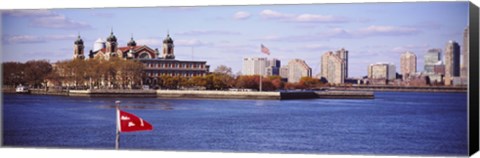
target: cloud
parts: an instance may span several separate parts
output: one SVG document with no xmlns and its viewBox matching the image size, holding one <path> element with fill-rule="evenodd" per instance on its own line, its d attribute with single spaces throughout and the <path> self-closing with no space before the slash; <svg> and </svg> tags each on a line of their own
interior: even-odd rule
<svg viewBox="0 0 480 158">
<path fill-rule="evenodd" d="M 239 35 L 242 33 L 237 32 L 222 30 L 193 30 L 189 31 L 176 33 L 176 35 Z"/>
<path fill-rule="evenodd" d="M 301 50 L 314 51 L 325 51 L 331 49 L 331 47 L 321 44 L 309 44 L 307 45 L 301 46 L 300 48 Z"/>
<path fill-rule="evenodd" d="M 28 18 L 29 20 L 30 26 L 43 28 L 58 29 L 80 29 L 91 28 L 91 26 L 85 22 L 81 22 L 70 19 L 63 15 L 53 12 L 49 10 L 10 10 L 12 11 L 8 11 L 4 12 L 5 15 L 15 17 L 21 17 Z"/>
<path fill-rule="evenodd" d="M 138 45 L 156 46 L 162 46 L 163 44 L 163 40 L 162 40 L 159 38 L 148 38 L 144 39 L 137 39 L 135 40 Z"/>
<path fill-rule="evenodd" d="M 182 40 L 183 39 L 175 41 L 175 46 L 186 47 L 196 47 L 209 46 L 213 45 L 213 44 L 209 42 L 204 42 L 196 39 Z"/>
<path fill-rule="evenodd" d="M 357 38 L 364 38 L 380 36 L 400 36 L 415 35 L 422 32 L 420 30 L 413 28 L 409 27 L 387 26 L 380 26 L 372 25 L 367 27 L 353 30 L 349 30 L 340 28 L 335 28 L 325 31 L 310 34 L 296 35 L 282 36 L 270 35 L 261 37 L 253 40 L 268 41 L 296 42 L 317 41 L 324 41 L 334 39 L 339 39 L 339 38 L 343 39 L 348 38 L 346 39 Z"/>
<path fill-rule="evenodd" d="M 201 41 L 196 39 L 180 39 L 174 41 L 174 45 L 178 47 L 198 47 L 209 46 L 213 45 L 213 43 Z M 142 45 L 153 46 L 162 47 L 163 45 L 163 40 L 160 38 L 148 38 L 144 39 L 140 39 L 136 40 L 137 44 Z"/>
<path fill-rule="evenodd" d="M 306 14 L 293 14 L 283 13 L 267 9 L 260 12 L 260 16 L 266 19 L 278 20 L 283 21 L 290 22 L 311 23 L 339 23 L 348 22 L 348 19 L 344 17 L 328 15 L 312 14 L 304 13 Z"/>
<path fill-rule="evenodd" d="M 98 17 L 107 18 L 111 18 L 115 15 L 112 13 L 92 13 L 91 15 Z"/>
<path fill-rule="evenodd" d="M 248 19 L 251 15 L 250 13 L 242 11 L 238 11 L 240 12 L 236 12 L 233 16 L 234 19 L 239 20 L 243 20 Z"/>
<path fill-rule="evenodd" d="M 419 33 L 419 30 L 411 27 L 407 27 L 387 26 L 382 26 L 372 25 L 358 30 L 353 34 L 360 36 L 380 35 L 408 35 L 415 34 Z"/>
<path fill-rule="evenodd" d="M 267 10 L 269 9 L 265 10 L 264 10 L 260 12 L 260 14 L 263 18 L 270 19 L 287 19 L 292 18 L 295 16 L 291 14 L 287 14 L 278 12 L 271 10 Z"/>
<path fill-rule="evenodd" d="M 392 48 L 391 51 L 398 53 L 403 53 L 407 51 L 411 51 L 416 54 L 422 53 L 417 51 L 419 51 L 426 52 L 429 48 L 430 50 L 430 45 L 426 44 L 422 44 L 420 45 L 408 45 L 396 47 Z M 418 58 L 418 55 L 417 56 Z"/>
<path fill-rule="evenodd" d="M 43 43 L 54 40 L 72 40 L 72 41 L 78 37 L 74 35 L 48 35 L 44 36 L 28 35 L 14 35 L 12 36 L 3 36 L 3 43 L 6 44 L 19 44 L 38 43 Z"/>
</svg>

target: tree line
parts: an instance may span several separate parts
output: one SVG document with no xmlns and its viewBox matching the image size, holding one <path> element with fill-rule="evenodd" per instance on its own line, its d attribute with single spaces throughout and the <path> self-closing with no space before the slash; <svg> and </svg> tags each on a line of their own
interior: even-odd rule
<svg viewBox="0 0 480 158">
<path fill-rule="evenodd" d="M 154 78 L 156 82 L 145 83 L 143 79 L 148 78 L 143 70 L 144 66 L 141 62 L 134 60 L 125 60 L 112 58 L 110 61 L 96 59 L 82 60 L 77 59 L 60 61 L 52 64 L 45 60 L 34 60 L 23 63 L 17 62 L 3 62 L 3 86 L 10 86 L 27 85 L 34 88 L 57 87 L 67 87 L 71 89 L 86 89 L 90 88 L 101 89 L 105 88 L 124 89 L 135 89 L 142 88 L 143 85 L 148 85 L 152 88 L 159 89 L 196 89 L 219 90 L 227 90 L 232 88 L 241 89 L 259 90 L 260 84 L 260 75 L 233 75 L 231 68 L 224 65 L 220 65 L 212 72 L 204 76 L 185 77 L 181 76 L 169 76 L 165 75 Z M 279 76 L 267 76 L 261 78 L 263 91 L 272 91 L 284 89 L 308 89 L 321 87 L 326 85 L 317 79 L 309 77 L 304 77 L 297 83 L 290 83 L 286 82 Z"/>
</svg>

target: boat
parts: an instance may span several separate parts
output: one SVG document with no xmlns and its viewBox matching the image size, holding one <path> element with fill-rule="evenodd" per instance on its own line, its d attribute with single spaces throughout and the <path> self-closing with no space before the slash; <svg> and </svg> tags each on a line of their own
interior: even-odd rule
<svg viewBox="0 0 480 158">
<path fill-rule="evenodd" d="M 21 93 L 26 94 L 30 93 L 30 89 L 29 91 L 28 87 L 21 85 L 20 85 L 16 87 L 16 93 Z"/>
</svg>

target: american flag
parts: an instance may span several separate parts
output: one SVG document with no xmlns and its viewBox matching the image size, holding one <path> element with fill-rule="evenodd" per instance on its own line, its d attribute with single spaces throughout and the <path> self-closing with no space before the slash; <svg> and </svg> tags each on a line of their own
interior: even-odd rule
<svg viewBox="0 0 480 158">
<path fill-rule="evenodd" d="M 265 54 L 270 55 L 270 50 L 262 44 L 261 45 L 261 52 Z"/>
</svg>

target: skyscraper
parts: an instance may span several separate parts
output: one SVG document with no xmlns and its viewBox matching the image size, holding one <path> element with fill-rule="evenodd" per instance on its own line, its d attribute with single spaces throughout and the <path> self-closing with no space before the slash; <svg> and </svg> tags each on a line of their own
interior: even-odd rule
<svg viewBox="0 0 480 158">
<path fill-rule="evenodd" d="M 267 65 L 267 58 L 262 58 L 257 57 L 253 58 L 244 58 L 243 61 L 242 74 L 245 75 L 265 75 L 265 69 Z"/>
<path fill-rule="evenodd" d="M 339 56 L 343 61 L 341 62 L 343 62 L 342 66 L 343 68 L 342 72 L 344 77 L 343 77 L 344 79 L 348 78 L 348 54 L 349 52 L 343 48 L 337 51 L 336 52 L 337 56 Z"/>
<path fill-rule="evenodd" d="M 441 61 L 441 49 L 429 49 L 427 53 L 424 56 L 424 69 L 425 73 L 429 74 L 433 74 L 434 72 L 434 65 Z"/>
<path fill-rule="evenodd" d="M 458 43 L 454 41 L 450 40 L 452 41 L 449 41 L 445 49 L 445 85 L 451 85 L 453 80 L 453 77 L 459 77 L 460 75 L 460 47 Z"/>
<path fill-rule="evenodd" d="M 463 61 L 461 69 L 461 77 L 468 81 L 468 77 L 469 57 L 469 27 L 465 28 L 463 35 L 463 46 L 462 51 L 463 57 Z"/>
<path fill-rule="evenodd" d="M 373 64 L 369 65 L 368 70 L 368 78 L 371 79 L 377 79 L 394 80 L 396 77 L 396 70 L 395 65 L 394 65 L 390 63 L 375 63 L 377 64 Z"/>
<path fill-rule="evenodd" d="M 321 64 L 322 68 L 321 69 L 321 77 L 326 79 L 329 83 L 339 84 L 344 83 L 345 75 L 346 75 L 344 66 L 345 66 L 344 60 L 341 58 L 339 54 L 334 54 L 334 53 L 330 51 L 323 54 L 321 60 Z"/>
<path fill-rule="evenodd" d="M 416 74 L 417 59 L 416 55 L 413 53 L 409 51 L 407 51 L 401 55 L 400 62 L 400 69 L 404 80 L 408 78 L 409 76 L 414 74 L 415 72 Z"/>
<path fill-rule="evenodd" d="M 280 60 L 274 58 L 272 59 L 267 61 L 266 66 L 265 75 L 270 76 L 274 76 L 274 75 L 278 76 L 279 74 L 281 62 Z"/>
<path fill-rule="evenodd" d="M 302 77 L 311 77 L 312 73 L 312 69 L 308 66 L 304 60 L 298 59 L 292 59 L 294 60 L 290 60 L 288 64 L 288 82 L 292 83 L 299 82 Z"/>
</svg>

